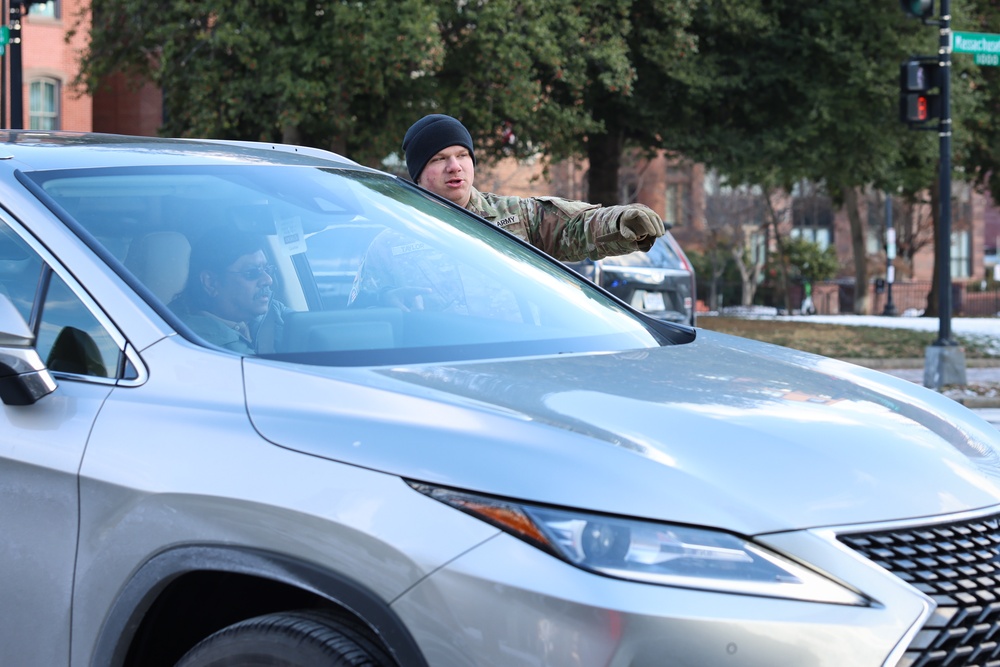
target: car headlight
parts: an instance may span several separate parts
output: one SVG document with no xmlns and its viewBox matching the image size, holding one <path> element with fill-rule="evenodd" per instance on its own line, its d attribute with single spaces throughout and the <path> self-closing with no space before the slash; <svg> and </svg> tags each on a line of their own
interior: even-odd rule
<svg viewBox="0 0 1000 667">
<path fill-rule="evenodd" d="M 491 524 L 579 568 L 610 577 L 661 585 L 847 605 L 867 606 L 870 602 L 859 594 L 823 575 L 741 537 L 722 531 L 518 503 L 410 481 L 411 486 L 422 493 Z"/>
</svg>

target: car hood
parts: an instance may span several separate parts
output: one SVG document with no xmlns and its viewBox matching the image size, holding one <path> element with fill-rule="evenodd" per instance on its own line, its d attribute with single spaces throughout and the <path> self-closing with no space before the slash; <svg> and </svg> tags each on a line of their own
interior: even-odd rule
<svg viewBox="0 0 1000 667">
<path fill-rule="evenodd" d="M 294 366 L 261 359 L 246 359 L 245 374 L 249 416 L 260 434 L 276 445 L 412 479 L 523 500 L 647 518 L 713 526 L 751 535 L 781 530 L 912 518 L 980 508 L 1000 503 L 1000 432 L 956 402 L 909 382 L 851 364 L 708 331 L 700 331 L 695 343 L 614 353 L 368 369 Z"/>
</svg>

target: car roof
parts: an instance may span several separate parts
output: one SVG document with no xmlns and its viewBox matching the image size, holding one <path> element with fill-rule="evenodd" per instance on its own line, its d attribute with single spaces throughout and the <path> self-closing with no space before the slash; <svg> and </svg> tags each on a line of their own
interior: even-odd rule
<svg viewBox="0 0 1000 667">
<path fill-rule="evenodd" d="M 261 142 L 151 137 L 58 131 L 0 130 L 0 161 L 11 160 L 24 170 L 40 170 L 149 165 L 177 165 L 248 164 L 318 166 L 367 169 L 355 162 L 331 152 L 310 147 Z"/>
</svg>

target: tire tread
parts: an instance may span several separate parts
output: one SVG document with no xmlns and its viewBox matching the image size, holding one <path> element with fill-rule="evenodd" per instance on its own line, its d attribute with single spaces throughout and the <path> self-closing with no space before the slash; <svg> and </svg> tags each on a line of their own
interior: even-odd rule
<svg viewBox="0 0 1000 667">
<path fill-rule="evenodd" d="M 193 648 L 177 663 L 177 667 L 248 667 L 252 665 L 273 665 L 283 667 L 398 667 L 396 663 L 377 640 L 373 639 L 365 626 L 345 616 L 322 610 L 302 610 L 269 614 L 245 620 L 222 629 L 206 638 Z M 274 655 L 274 647 L 282 647 L 281 655 Z M 252 647 L 268 644 L 270 651 Z"/>
</svg>

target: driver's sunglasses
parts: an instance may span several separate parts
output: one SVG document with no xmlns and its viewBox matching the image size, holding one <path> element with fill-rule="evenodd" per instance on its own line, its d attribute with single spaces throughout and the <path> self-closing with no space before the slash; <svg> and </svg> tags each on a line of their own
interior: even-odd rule
<svg viewBox="0 0 1000 667">
<path fill-rule="evenodd" d="M 273 278 L 275 274 L 276 266 L 268 264 L 267 265 L 254 267 L 237 271 L 228 271 L 231 273 L 240 275 L 248 281 L 256 281 L 260 279 L 264 273 Z"/>
</svg>

